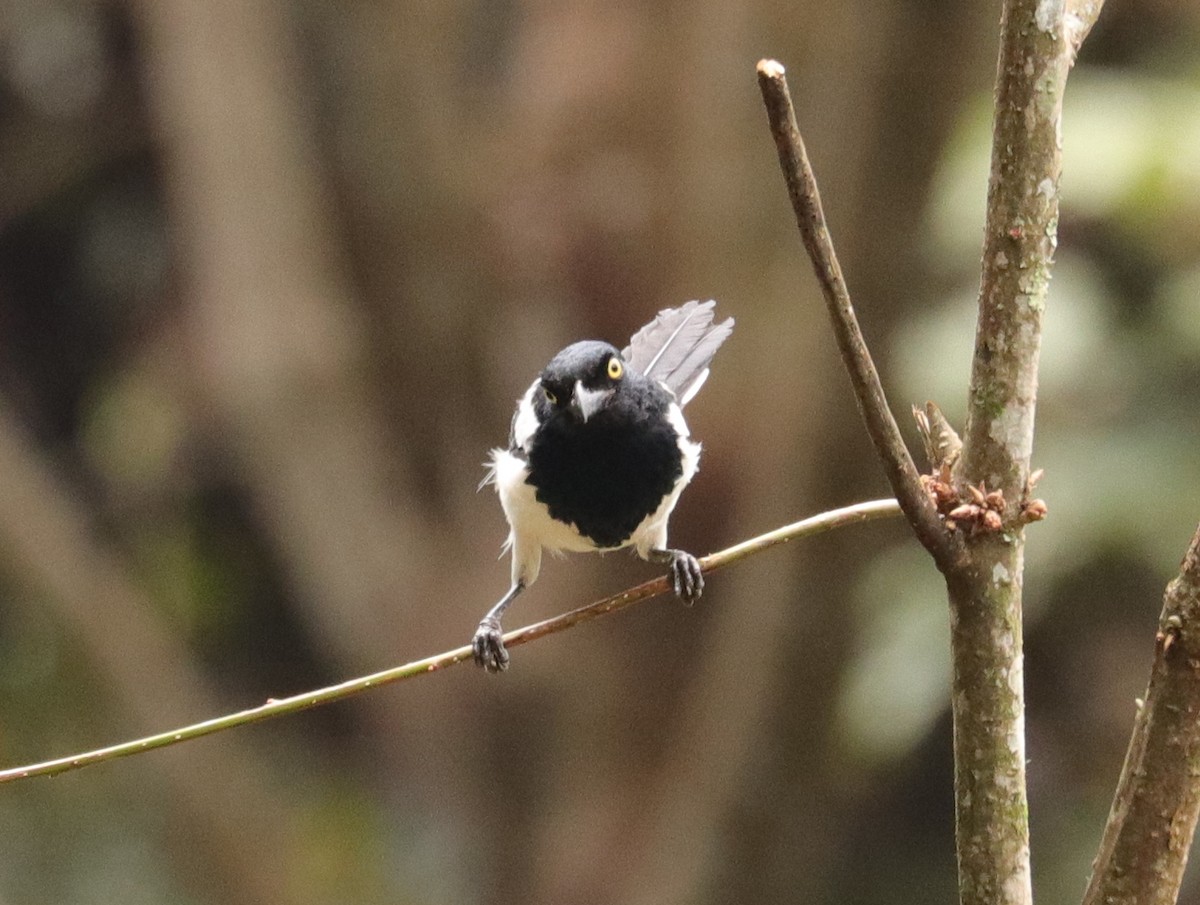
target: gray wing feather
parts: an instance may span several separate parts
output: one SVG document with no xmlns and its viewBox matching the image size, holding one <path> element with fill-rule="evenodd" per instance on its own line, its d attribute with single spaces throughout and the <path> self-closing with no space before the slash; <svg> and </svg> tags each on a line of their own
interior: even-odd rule
<svg viewBox="0 0 1200 905">
<path fill-rule="evenodd" d="M 717 350 L 732 332 L 735 321 L 731 318 L 713 325 L 715 301 L 690 301 L 680 307 L 661 311 L 654 320 L 635 333 L 622 355 L 632 368 L 666 384 L 680 401 L 681 406 L 690 401 L 708 375 L 708 366 Z"/>
</svg>

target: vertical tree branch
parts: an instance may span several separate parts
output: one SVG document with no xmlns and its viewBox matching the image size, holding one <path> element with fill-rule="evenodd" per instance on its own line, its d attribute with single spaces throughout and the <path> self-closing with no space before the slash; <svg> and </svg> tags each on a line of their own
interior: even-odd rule
<svg viewBox="0 0 1200 905">
<path fill-rule="evenodd" d="M 1200 531 L 1198 527 L 1182 563 L 1180 574 L 1167 586 L 1148 691 L 1139 709 L 1127 755 L 1092 875 L 1083 905 L 1171 905 L 1176 901 L 1200 811 Z"/>
<path fill-rule="evenodd" d="M 982 522 L 959 535 L 944 528 L 922 488 L 885 400 L 856 320 L 821 210 L 819 196 L 794 119 L 781 65 L 769 60 L 759 63 L 759 80 L 800 231 L 826 299 L 837 340 L 869 432 L 897 496 L 916 533 L 946 577 L 951 614 L 957 843 L 961 900 L 964 905 L 1025 905 L 1032 902 L 1025 765 L 1021 592 L 1023 576 L 1022 510 L 1029 482 L 1042 318 L 1057 232 L 1062 97 L 1073 57 L 1100 11 L 1102 0 L 1006 0 L 1003 9 L 978 323 L 963 454 L 953 476 L 964 499 L 971 484 L 979 501 L 988 490 L 1003 494 L 1001 503 L 989 502 L 998 523 Z"/>
<path fill-rule="evenodd" d="M 1100 10 L 1101 2 L 1066 4 L 1051 0 L 1006 0 L 1003 8 L 995 103 L 993 146 L 977 328 L 963 453 L 955 475 L 959 482 L 1001 492 L 1008 505 L 1002 530 L 977 532 L 968 538 L 969 567 L 947 574 L 951 613 L 957 842 L 961 901 L 966 905 L 1031 902 L 1024 734 L 1022 599 L 1024 537 L 1019 514 L 1029 478 L 1043 313 L 1057 233 L 1063 91 L 1076 49 Z"/>
</svg>

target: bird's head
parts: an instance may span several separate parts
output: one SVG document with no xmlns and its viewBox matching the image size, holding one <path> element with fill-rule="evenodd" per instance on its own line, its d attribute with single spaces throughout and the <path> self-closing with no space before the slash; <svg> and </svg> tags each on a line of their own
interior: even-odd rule
<svg viewBox="0 0 1200 905">
<path fill-rule="evenodd" d="M 610 344 L 598 341 L 582 341 L 571 345 L 559 352 L 544 369 L 540 378 L 540 395 L 548 413 L 563 412 L 584 424 L 606 406 L 625 378 L 627 369 L 620 352 Z"/>
</svg>

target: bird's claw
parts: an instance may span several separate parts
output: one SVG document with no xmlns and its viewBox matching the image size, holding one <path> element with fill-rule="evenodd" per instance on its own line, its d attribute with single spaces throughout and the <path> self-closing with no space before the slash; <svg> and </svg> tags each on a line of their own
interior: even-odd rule
<svg viewBox="0 0 1200 905">
<path fill-rule="evenodd" d="M 488 672 L 493 673 L 503 672 L 508 666 L 510 658 L 503 642 L 502 631 L 499 619 L 492 617 L 485 617 L 480 623 L 473 638 L 472 645 L 474 661 Z"/>
<path fill-rule="evenodd" d="M 690 606 L 698 600 L 703 592 L 704 582 L 701 567 L 696 557 L 684 551 L 672 551 L 670 564 L 672 582 L 675 593 L 686 606 Z"/>
</svg>

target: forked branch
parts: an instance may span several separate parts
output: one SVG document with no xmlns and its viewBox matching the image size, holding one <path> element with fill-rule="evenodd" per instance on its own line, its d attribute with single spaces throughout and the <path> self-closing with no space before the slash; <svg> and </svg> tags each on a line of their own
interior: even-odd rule
<svg viewBox="0 0 1200 905">
<path fill-rule="evenodd" d="M 1022 617 L 1023 523 L 1045 512 L 1028 499 L 1042 314 L 1056 240 L 1062 99 L 1069 67 L 1102 6 L 1101 0 L 1056 3 L 1045 0 L 1005 0 L 1002 17 L 992 160 L 975 351 L 962 456 L 937 480 L 950 518 L 943 521 L 918 476 L 888 406 L 857 323 L 823 215 L 814 177 L 796 124 L 782 66 L 768 59 L 758 63 L 759 82 L 800 233 L 825 297 L 837 342 L 869 433 L 906 517 L 946 578 L 951 615 L 957 852 L 962 905 L 1027 905 L 1032 901 L 1025 768 Z M 962 511 L 982 516 L 955 531 L 955 494 L 964 495 Z"/>
</svg>

